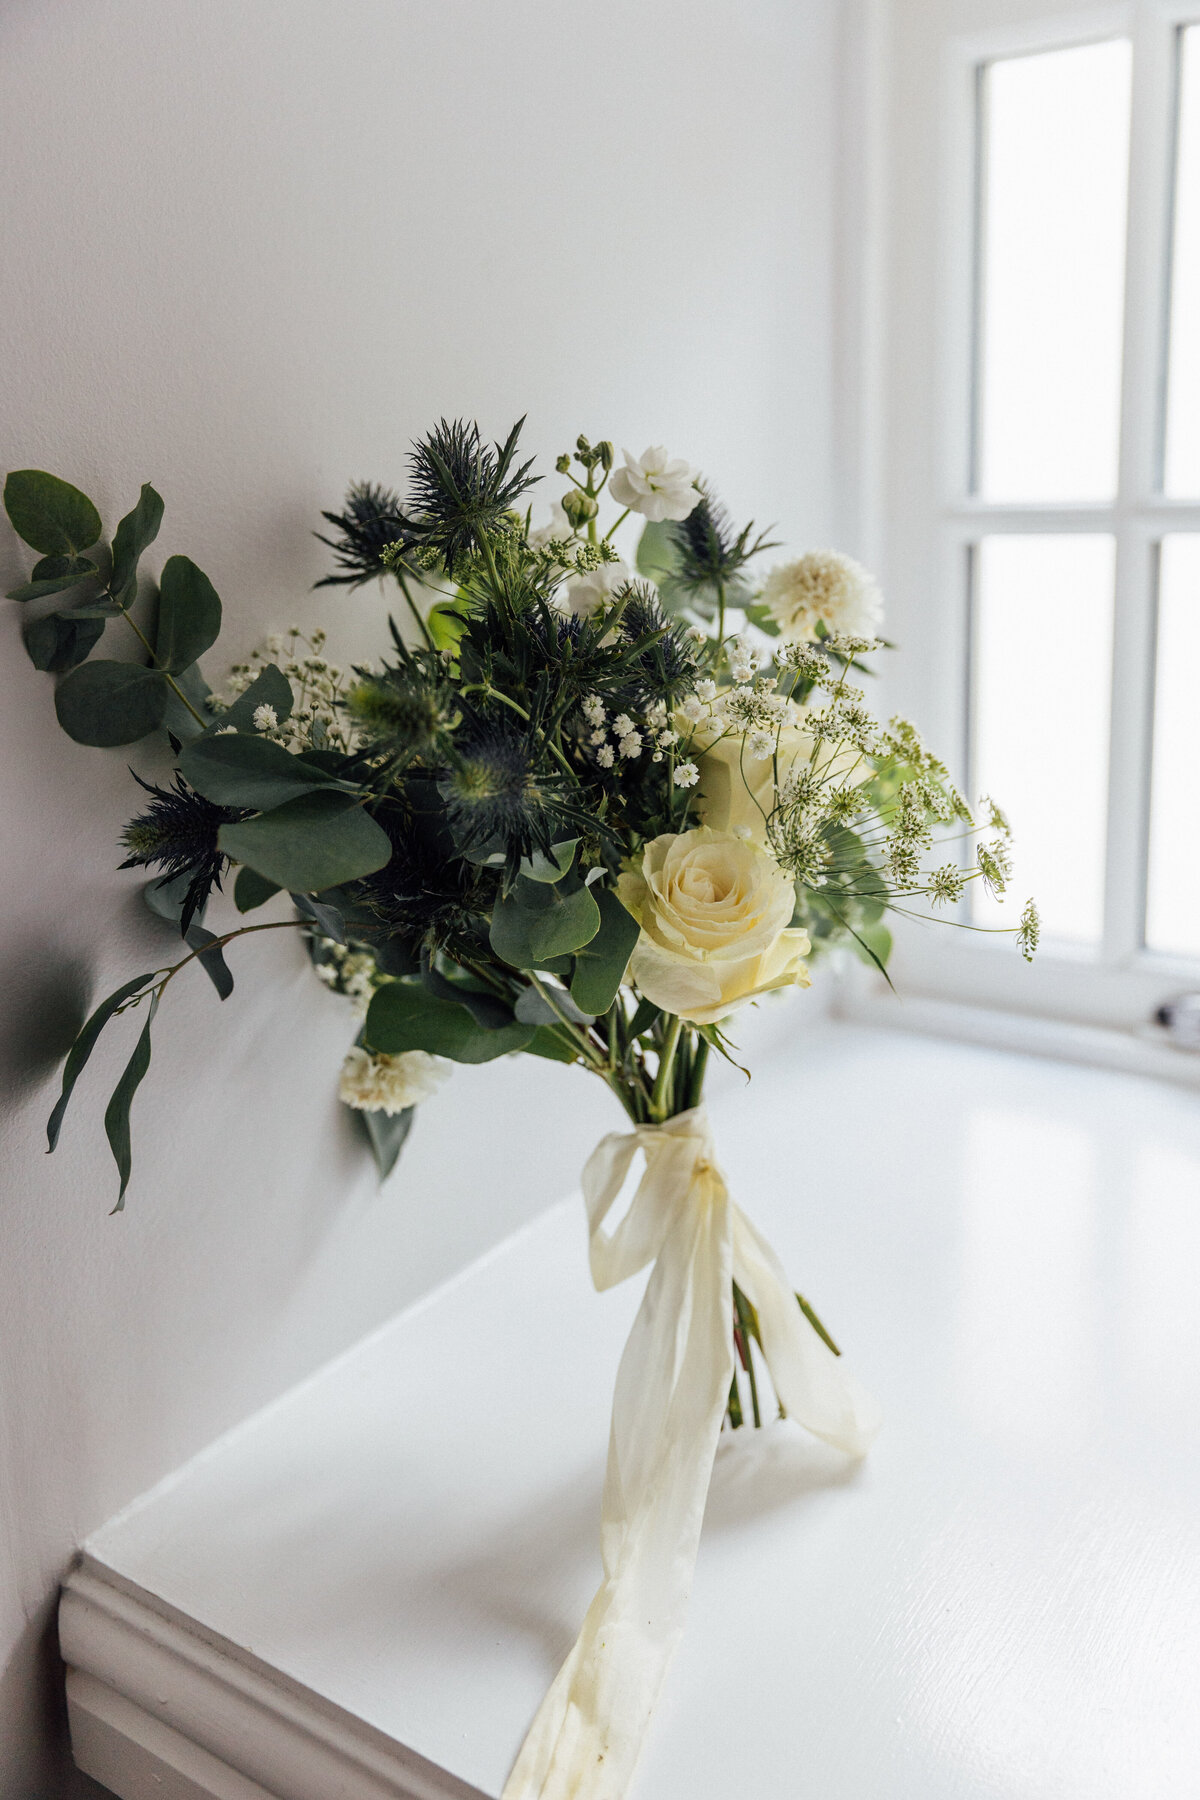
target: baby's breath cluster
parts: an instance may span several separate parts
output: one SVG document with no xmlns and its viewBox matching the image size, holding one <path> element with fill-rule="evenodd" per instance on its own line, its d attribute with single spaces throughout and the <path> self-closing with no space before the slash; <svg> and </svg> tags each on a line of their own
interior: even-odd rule
<svg viewBox="0 0 1200 1800">
<path fill-rule="evenodd" d="M 264 703 L 253 714 L 254 730 L 294 753 L 312 748 L 350 753 L 354 746 L 354 730 L 345 708 L 352 679 L 348 672 L 328 660 L 324 653 L 327 633 L 318 626 L 307 632 L 294 624 L 286 632 L 270 634 L 243 662 L 232 665 L 224 694 L 210 693 L 206 703 L 210 712 L 220 715 L 248 689 L 266 666 L 276 665 L 292 687 L 293 703 L 290 715 L 281 721 L 275 708 Z"/>
</svg>

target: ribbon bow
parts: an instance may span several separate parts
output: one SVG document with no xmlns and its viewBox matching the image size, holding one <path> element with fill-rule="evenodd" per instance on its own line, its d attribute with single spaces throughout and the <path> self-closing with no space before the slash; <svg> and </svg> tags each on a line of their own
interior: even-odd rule
<svg viewBox="0 0 1200 1800">
<path fill-rule="evenodd" d="M 623 1281 L 654 1260 L 654 1269 L 621 1359 L 616 1385 L 602 1507 L 601 1545 L 604 1574 L 575 1644 L 540 1706 L 504 1790 L 502 1800 L 625 1800 L 654 1706 L 684 1624 L 712 1465 L 733 1374 L 731 1282 L 736 1281 L 756 1310 L 764 1353 L 780 1400 L 790 1417 L 853 1457 L 864 1454 L 879 1427 L 879 1409 L 804 1317 L 776 1254 L 730 1199 L 705 1111 L 701 1106 L 667 1121 L 603 1139 L 586 1163 L 581 1182 L 589 1221 L 591 1273 L 599 1291 Z M 639 1149 L 647 1164 L 627 1212 L 610 1234 L 603 1227 Z"/>
</svg>

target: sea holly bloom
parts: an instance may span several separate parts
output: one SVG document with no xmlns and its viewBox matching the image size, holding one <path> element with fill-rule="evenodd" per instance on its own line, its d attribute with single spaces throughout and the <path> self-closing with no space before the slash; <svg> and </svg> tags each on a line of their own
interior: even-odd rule
<svg viewBox="0 0 1200 1800">
<path fill-rule="evenodd" d="M 701 498 L 697 486 L 698 473 L 682 459 L 671 459 L 663 446 L 650 446 L 637 459 L 625 449 L 625 465 L 613 473 L 609 486 L 613 497 L 621 506 L 641 514 L 651 522 L 680 521 L 686 519 Z"/>
</svg>

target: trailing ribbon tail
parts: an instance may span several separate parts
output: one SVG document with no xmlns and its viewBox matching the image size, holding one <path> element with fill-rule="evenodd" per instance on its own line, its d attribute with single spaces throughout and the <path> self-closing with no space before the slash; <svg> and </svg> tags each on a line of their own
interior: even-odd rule
<svg viewBox="0 0 1200 1800">
<path fill-rule="evenodd" d="M 653 1260 L 655 1267 L 620 1362 L 614 1400 L 601 1523 L 602 1579 L 575 1644 L 540 1706 L 504 1790 L 502 1800 L 625 1800 L 655 1704 L 684 1624 L 713 1461 L 733 1373 L 731 1282 L 735 1278 L 757 1310 L 763 1345 L 779 1397 L 790 1416 L 851 1455 L 863 1455 L 878 1425 L 878 1410 L 803 1316 L 775 1254 L 730 1200 L 703 1107 L 602 1141 L 583 1170 L 593 1281 L 602 1290 L 623 1281 Z M 610 1234 L 603 1226 L 639 1148 L 647 1163 L 627 1213 Z"/>
</svg>

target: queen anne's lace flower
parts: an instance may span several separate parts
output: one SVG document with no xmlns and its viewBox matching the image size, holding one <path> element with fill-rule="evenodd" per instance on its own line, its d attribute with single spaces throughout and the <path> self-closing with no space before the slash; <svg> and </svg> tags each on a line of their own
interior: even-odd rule
<svg viewBox="0 0 1200 1800">
<path fill-rule="evenodd" d="M 822 550 L 808 553 L 797 560 L 771 570 L 762 596 L 780 628 L 782 638 L 795 642 L 814 637 L 819 623 L 832 633 L 874 637 L 883 617 L 883 598 L 873 577 L 856 561 L 835 551 Z"/>
<path fill-rule="evenodd" d="M 610 482 L 611 495 L 620 505 L 643 515 L 652 523 L 666 520 L 681 521 L 689 516 L 700 498 L 696 484 L 698 473 L 682 459 L 670 459 L 664 446 L 650 446 L 639 459 L 624 451 L 625 465 L 613 473 Z"/>
<path fill-rule="evenodd" d="M 393 1055 L 372 1053 L 356 1046 L 345 1057 L 340 1078 L 339 1095 L 343 1102 L 354 1109 L 366 1112 L 378 1111 L 393 1116 L 430 1097 L 449 1074 L 441 1060 L 424 1051 L 415 1050 Z"/>
</svg>

